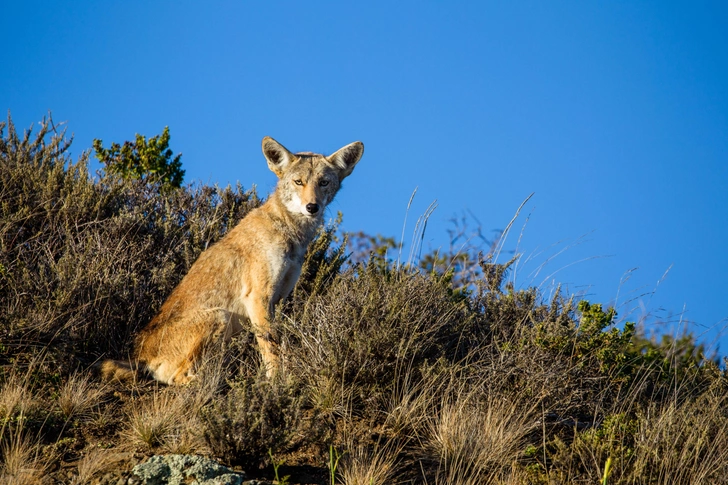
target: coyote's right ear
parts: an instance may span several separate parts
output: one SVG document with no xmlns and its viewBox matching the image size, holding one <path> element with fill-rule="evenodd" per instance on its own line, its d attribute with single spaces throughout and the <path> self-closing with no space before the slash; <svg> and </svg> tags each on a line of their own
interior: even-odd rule
<svg viewBox="0 0 728 485">
<path fill-rule="evenodd" d="M 262 150 L 267 160 L 269 169 L 275 173 L 280 178 L 293 158 L 292 153 L 271 137 L 265 136 L 262 141 Z"/>
</svg>

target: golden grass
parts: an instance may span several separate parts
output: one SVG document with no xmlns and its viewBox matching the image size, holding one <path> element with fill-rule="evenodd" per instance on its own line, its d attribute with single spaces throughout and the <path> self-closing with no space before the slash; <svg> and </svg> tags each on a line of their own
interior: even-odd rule
<svg viewBox="0 0 728 485">
<path fill-rule="evenodd" d="M 640 422 L 636 445 L 638 451 L 635 461 L 633 477 L 642 476 L 652 484 L 724 483 L 728 468 L 728 417 L 726 413 L 728 398 L 724 395 L 705 395 L 694 401 L 688 401 L 681 403 L 673 402 L 662 407 L 652 406 L 647 415 Z M 711 434 L 718 439 L 710 439 Z"/>
<path fill-rule="evenodd" d="M 395 449 L 391 446 L 381 446 L 377 443 L 374 447 L 362 446 L 353 447 L 352 451 L 348 453 L 342 462 L 339 471 L 341 480 L 344 485 L 387 485 L 395 483 L 393 479 L 398 470 L 398 459 L 399 449 Z"/>
<path fill-rule="evenodd" d="M 167 441 L 174 429 L 175 425 L 183 419 L 184 411 L 180 406 L 174 395 L 165 389 L 151 395 L 150 399 L 133 403 L 128 413 L 128 423 L 124 435 L 132 445 L 141 446 L 149 450 L 162 445 Z"/>
<path fill-rule="evenodd" d="M 149 451 L 184 454 L 207 451 L 201 436 L 201 425 L 197 414 L 209 391 L 208 387 L 191 385 L 183 388 L 163 388 L 129 404 L 127 414 L 127 423 L 123 435 L 129 446 Z"/>
<path fill-rule="evenodd" d="M 3 424 L 14 415 L 27 412 L 33 404 L 33 398 L 28 389 L 27 382 L 27 376 L 22 376 L 13 370 L 0 389 L 0 418 Z"/>
<path fill-rule="evenodd" d="M 34 485 L 45 475 L 51 460 L 47 457 L 43 457 L 40 452 L 39 442 L 28 437 L 22 430 L 18 429 L 8 434 L 0 445 L 0 453 L 3 459 L 0 465 L 0 485 Z"/>
<path fill-rule="evenodd" d="M 490 396 L 482 390 L 473 390 L 446 398 L 442 403 L 439 410 L 434 410 L 430 416 L 424 435 L 423 441 L 433 457 L 439 461 L 438 482 L 455 485 L 477 483 L 482 484 L 497 483 L 521 457 L 526 443 L 526 438 L 536 425 L 536 417 L 533 411 L 533 405 L 529 406 L 519 402 L 514 395 L 511 400 L 498 396 Z"/>
<path fill-rule="evenodd" d="M 89 374 L 83 374 L 75 373 L 60 387 L 58 398 L 58 405 L 63 415 L 67 420 L 75 417 L 84 418 L 88 418 L 90 414 L 100 403 L 105 392 L 103 385 L 100 386 L 98 382 L 93 381 Z"/>
<path fill-rule="evenodd" d="M 97 448 L 89 451 L 79 460 L 77 467 L 77 475 L 72 478 L 71 485 L 82 485 L 90 483 L 93 477 L 103 472 L 111 469 L 116 462 L 114 457 L 115 453 L 111 450 L 101 449 Z"/>
</svg>

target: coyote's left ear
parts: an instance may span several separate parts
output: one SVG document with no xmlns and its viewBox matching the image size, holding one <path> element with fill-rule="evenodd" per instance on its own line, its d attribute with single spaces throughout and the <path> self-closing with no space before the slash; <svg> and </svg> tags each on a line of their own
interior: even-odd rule
<svg viewBox="0 0 728 485">
<path fill-rule="evenodd" d="M 350 175 L 357 163 L 363 155 L 364 147 L 363 143 L 357 141 L 346 146 L 340 149 L 333 154 L 327 157 L 336 167 L 340 169 L 340 178 L 342 179 Z"/>
<path fill-rule="evenodd" d="M 272 171 L 280 178 L 282 174 L 286 169 L 293 158 L 293 156 L 290 151 L 271 137 L 265 136 L 262 141 L 262 150 L 266 158 L 270 170 Z"/>
</svg>

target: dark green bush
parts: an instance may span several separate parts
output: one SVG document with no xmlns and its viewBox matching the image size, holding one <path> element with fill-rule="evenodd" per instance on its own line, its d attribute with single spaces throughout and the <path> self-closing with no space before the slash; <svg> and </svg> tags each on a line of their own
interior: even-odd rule
<svg viewBox="0 0 728 485">
<path fill-rule="evenodd" d="M 169 127 L 165 127 L 162 134 L 152 137 L 148 140 L 142 135 L 136 134 L 134 142 L 127 141 L 120 145 L 116 143 L 112 143 L 109 149 L 104 148 L 100 139 L 94 139 L 93 144 L 96 158 L 104 165 L 104 170 L 110 174 L 116 174 L 125 179 L 140 179 L 150 183 L 158 184 L 162 192 L 168 192 L 181 187 L 185 171 L 181 167 L 181 153 L 172 158 L 173 152 L 169 147 Z"/>
</svg>

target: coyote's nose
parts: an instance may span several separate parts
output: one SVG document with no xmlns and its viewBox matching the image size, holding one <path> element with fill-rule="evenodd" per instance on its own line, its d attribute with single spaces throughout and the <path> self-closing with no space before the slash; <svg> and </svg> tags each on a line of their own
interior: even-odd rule
<svg viewBox="0 0 728 485">
<path fill-rule="evenodd" d="M 312 203 L 310 203 L 306 205 L 306 209 L 310 214 L 314 214 L 318 212 L 319 208 L 318 204 Z"/>
</svg>

